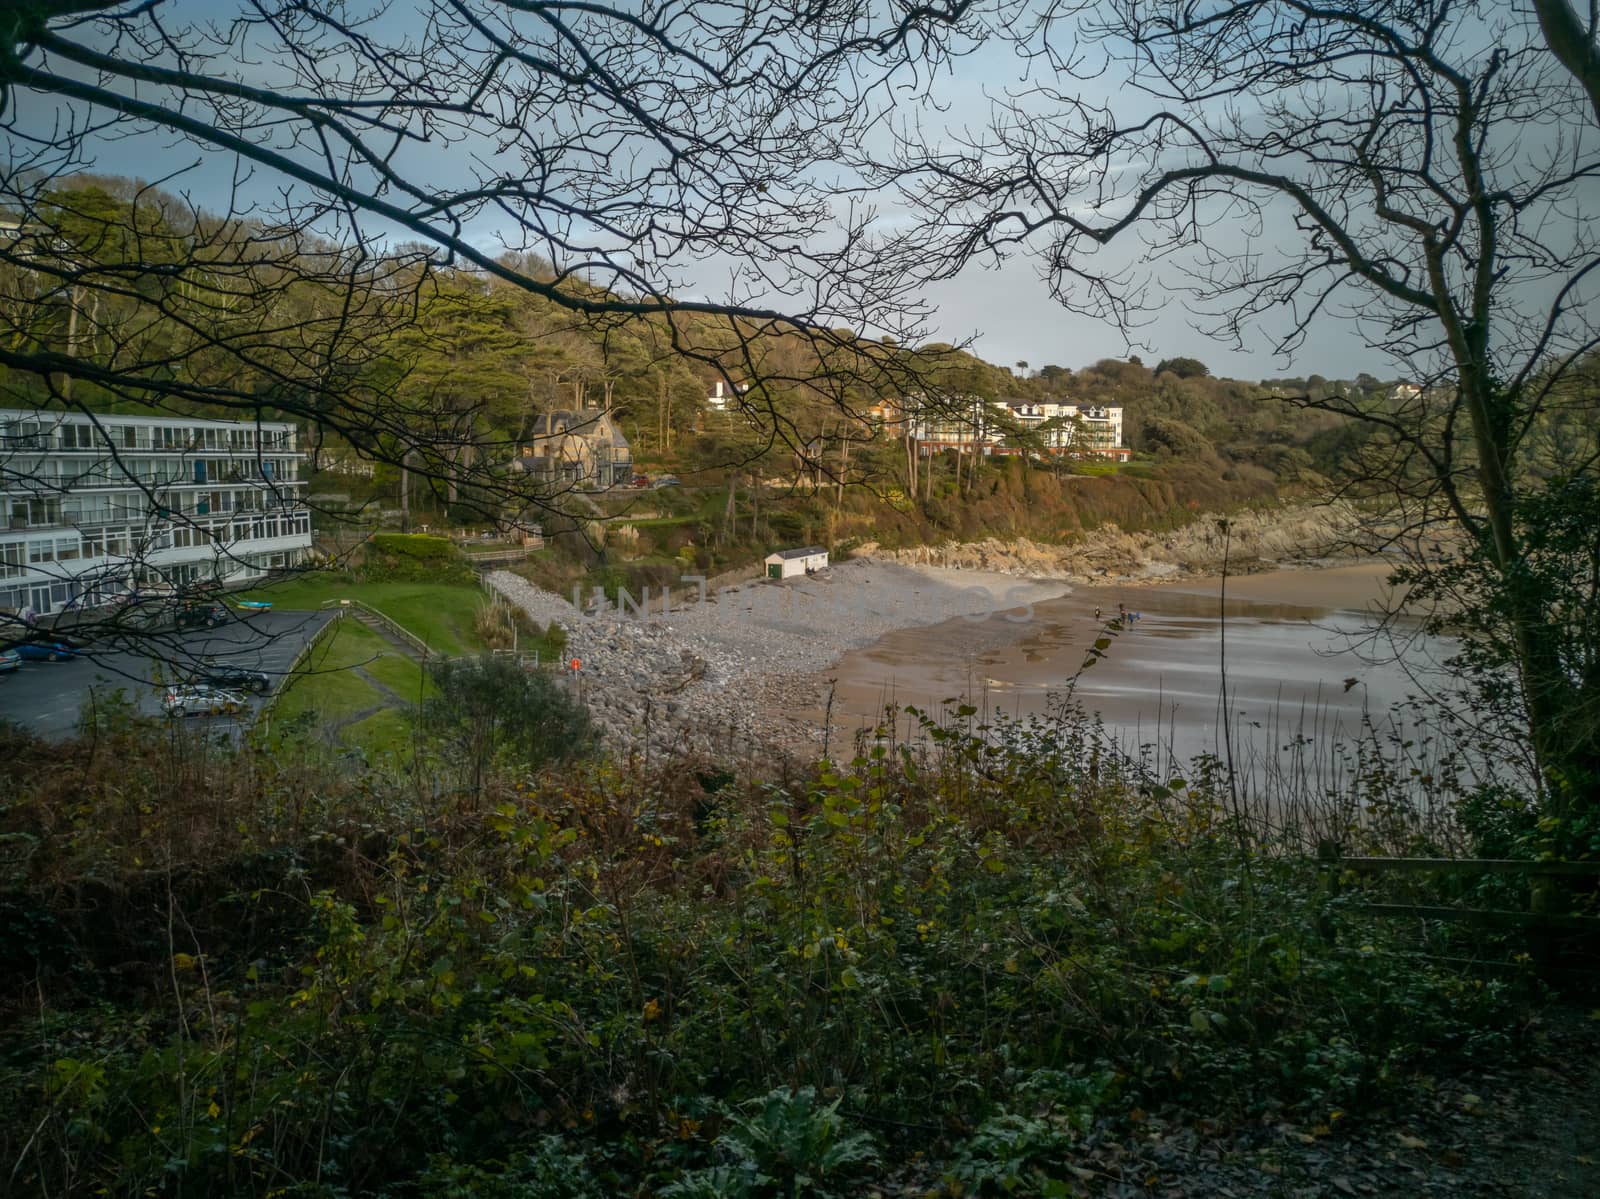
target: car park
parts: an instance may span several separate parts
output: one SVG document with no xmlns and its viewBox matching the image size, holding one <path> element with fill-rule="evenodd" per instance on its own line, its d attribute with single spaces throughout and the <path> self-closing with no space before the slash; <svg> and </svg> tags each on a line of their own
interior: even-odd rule
<svg viewBox="0 0 1600 1199">
<path fill-rule="evenodd" d="M 196 674 L 194 683 L 235 691 L 264 694 L 271 689 L 271 680 L 269 675 L 263 671 L 232 665 L 212 665 L 203 666 Z"/>
<path fill-rule="evenodd" d="M 221 688 L 203 685 L 186 685 L 169 689 L 162 697 L 162 707 L 167 716 L 180 718 L 189 715 L 210 715 L 215 716 L 240 712 L 249 705 L 243 694 Z"/>
<path fill-rule="evenodd" d="M 64 642 L 53 641 L 39 642 L 20 642 L 11 648 L 22 660 L 44 660 L 55 662 L 75 659 L 80 653 L 76 648 Z"/>
<path fill-rule="evenodd" d="M 219 603 L 194 603 L 183 606 L 178 612 L 175 625 L 180 629 L 199 628 L 214 629 L 229 621 L 230 616 L 228 609 Z"/>
</svg>

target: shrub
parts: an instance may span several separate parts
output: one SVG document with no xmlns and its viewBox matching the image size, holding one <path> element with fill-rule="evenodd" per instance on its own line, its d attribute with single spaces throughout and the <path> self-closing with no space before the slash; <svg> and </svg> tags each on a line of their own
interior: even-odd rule
<svg viewBox="0 0 1600 1199">
<path fill-rule="evenodd" d="M 421 728 L 437 739 L 467 771 L 476 793 L 495 764 L 529 767 L 574 760 L 591 753 L 596 737 L 587 712 L 548 673 L 525 669 L 513 659 L 487 656 L 476 659 L 435 659 L 427 668 L 437 694 L 422 703 Z"/>
<path fill-rule="evenodd" d="M 372 536 L 367 543 L 360 572 L 363 579 L 370 582 L 474 582 L 473 572 L 457 548 L 446 538 L 432 535 L 380 533 Z"/>
</svg>

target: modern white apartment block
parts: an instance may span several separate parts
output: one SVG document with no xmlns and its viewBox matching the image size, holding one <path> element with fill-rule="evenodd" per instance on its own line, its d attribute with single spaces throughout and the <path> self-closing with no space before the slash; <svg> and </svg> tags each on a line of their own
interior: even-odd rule
<svg viewBox="0 0 1600 1199">
<path fill-rule="evenodd" d="M 205 583 L 240 584 L 303 561 L 311 545 L 310 513 L 306 507 L 294 424 L 143 416 L 63 414 L 0 409 L 0 611 L 40 616 L 108 604 L 135 591 L 177 589 Z"/>
<path fill-rule="evenodd" d="M 961 403 L 941 405 L 937 416 L 911 411 L 909 428 L 923 456 L 948 450 L 996 455 L 1021 452 L 1019 448 L 1005 444 L 1012 429 L 1032 430 L 1042 452 L 1082 457 L 1095 456 L 1127 461 L 1131 453 L 1123 444 L 1123 408 L 1119 406 L 1084 405 L 1051 401 L 1013 400 L 984 400 L 971 396 Z"/>
</svg>

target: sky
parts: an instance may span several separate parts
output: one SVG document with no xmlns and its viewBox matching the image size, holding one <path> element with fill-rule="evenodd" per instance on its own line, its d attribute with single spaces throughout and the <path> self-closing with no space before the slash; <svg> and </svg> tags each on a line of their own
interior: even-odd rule
<svg viewBox="0 0 1600 1199">
<path fill-rule="evenodd" d="M 1136 334 L 1139 344 L 1129 348 L 1118 331 L 1066 310 L 1051 298 L 1034 259 L 1019 256 L 1001 265 L 971 266 L 955 279 L 929 285 L 923 293 L 935 310 L 931 331 L 935 339 L 970 343 L 975 353 L 1002 367 L 1025 361 L 1034 369 L 1049 363 L 1076 368 L 1103 358 L 1140 354 L 1148 364 L 1174 355 L 1199 358 L 1216 374 L 1253 379 L 1313 374 L 1349 378 L 1364 371 L 1386 378 L 1398 376 L 1397 366 L 1363 345 L 1352 322 L 1334 319 L 1318 321 L 1305 345 L 1289 360 L 1274 354 L 1267 332 L 1238 349 L 1203 335 L 1179 296 L 1173 296 Z M 982 119 L 987 110 L 987 95 L 1026 83 L 1023 66 L 1001 48 L 986 45 L 979 53 L 957 61 L 940 86 L 947 120 Z M 137 137 L 95 142 L 89 170 L 150 180 L 197 159 L 197 148 L 156 132 Z M 218 154 L 180 177 L 168 188 L 189 191 L 200 204 L 221 210 L 234 173 L 231 161 Z M 716 268 L 711 265 L 699 281 L 690 275 L 684 293 L 718 298 Z M 35 105 L 34 122 L 46 126 L 51 116 L 48 103 L 25 93 L 18 98 L 20 106 Z M 1117 95 L 1115 78 L 1108 77 L 1086 84 L 1091 100 Z M 468 230 L 469 238 L 493 253 L 496 246 L 493 228 Z M 214 6 L 179 0 L 163 9 L 170 14 L 210 11 Z M 1141 267 L 1137 242 L 1115 251 L 1123 265 Z M 253 186 L 270 190 L 274 181 L 258 170 Z M 425 174 L 433 168 L 425 155 L 415 160 L 414 169 Z M 1233 233 L 1225 228 L 1216 230 L 1217 243 L 1225 247 Z M 454 169 L 441 159 L 436 168 L 445 174 Z M 773 306 L 782 308 L 782 296 L 773 296 Z"/>
</svg>

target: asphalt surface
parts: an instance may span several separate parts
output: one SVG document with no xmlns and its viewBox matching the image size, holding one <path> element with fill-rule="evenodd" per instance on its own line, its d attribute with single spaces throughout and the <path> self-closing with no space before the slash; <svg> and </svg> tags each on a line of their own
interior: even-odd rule
<svg viewBox="0 0 1600 1199">
<path fill-rule="evenodd" d="M 16 721 L 47 739 L 63 739 L 76 732 L 80 716 L 91 698 L 110 697 L 119 689 L 143 713 L 162 715 L 160 699 L 169 681 L 190 677 L 204 664 L 237 666 L 266 672 L 277 689 L 303 646 L 333 615 L 329 612 L 284 612 L 247 615 L 213 630 L 152 632 L 89 643 L 77 658 L 59 662 L 25 660 L 17 671 L 0 673 L 0 720 Z M 220 733 L 236 733 L 241 719 L 248 723 L 254 712 L 245 712 L 239 718 L 199 716 L 186 718 L 184 723 Z M 268 696 L 247 695 L 254 710 Z M 80 638 L 68 636 L 76 644 L 85 644 Z"/>
</svg>

